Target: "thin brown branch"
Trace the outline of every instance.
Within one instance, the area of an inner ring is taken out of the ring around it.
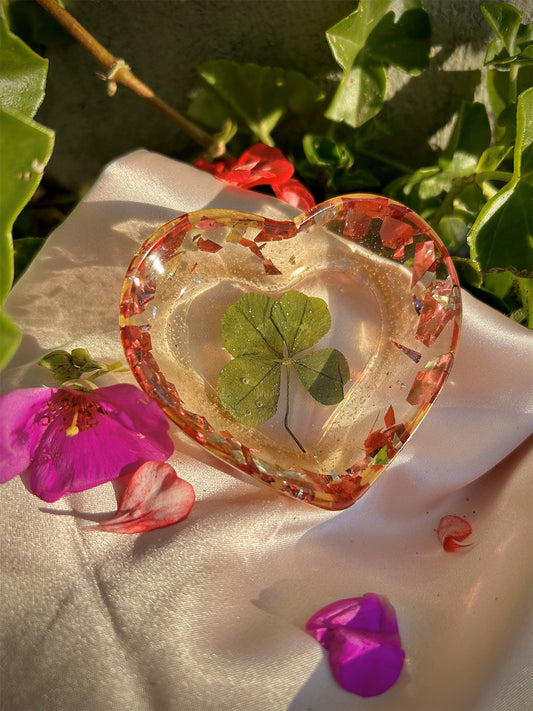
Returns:
[[[124,60],[117,58],[92,36],[68,11],[63,8],[54,0],[36,0],[40,5],[50,14],[92,55],[105,71],[104,79],[108,80],[108,91],[112,94],[117,83],[127,87],[150,104],[169,119],[198,143],[203,146],[210,149],[211,155],[218,156],[224,154],[226,147],[222,144],[217,146],[217,137],[212,136],[203,130],[163,100],[148,86],[135,76]]]

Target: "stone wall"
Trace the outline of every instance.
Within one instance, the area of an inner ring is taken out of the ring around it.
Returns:
[[[124,58],[136,74],[172,105],[184,111],[196,84],[195,67],[205,60],[223,58],[297,69],[329,85],[337,70],[323,32],[356,8],[355,0],[68,0],[67,7],[116,57]],[[143,147],[181,158],[189,141],[167,120],[122,86],[113,98],[107,97],[104,83],[97,78],[98,64],[75,42],[47,50],[50,63],[46,98],[36,118],[56,131],[56,147],[46,175],[67,187],[80,187],[93,179],[106,162],[134,148]],[[415,79],[391,70],[389,77],[389,102],[385,116],[395,128],[395,135],[389,143],[390,150],[406,162],[430,159],[431,146],[445,139],[451,119],[461,101],[479,98],[479,72],[491,31],[481,15],[478,0],[424,0],[433,28],[431,68]],[[513,0],[530,22],[532,10],[529,0]],[[403,156],[403,145],[410,145],[410,156]]]

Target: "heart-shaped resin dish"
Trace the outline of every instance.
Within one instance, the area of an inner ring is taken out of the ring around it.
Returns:
[[[461,305],[458,280],[448,253],[434,231],[409,208],[379,196],[356,195],[331,199],[289,221],[275,221],[252,214],[225,210],[205,210],[182,215],[158,229],[140,248],[129,267],[123,287],[120,306],[120,331],[128,363],[142,388],[157,401],[171,420],[210,452],[239,470],[283,493],[326,509],[343,509],[354,503],[382,473],[429,410],[452,367],[460,327]],[[268,404],[268,420],[260,416]]]

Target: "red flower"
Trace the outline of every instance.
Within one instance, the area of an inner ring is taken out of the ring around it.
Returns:
[[[292,177],[294,172],[294,166],[283,154],[281,150],[275,147],[270,147],[262,143],[256,143],[244,152],[239,159],[231,158],[221,159],[210,162],[202,158],[195,161],[194,166],[207,172],[218,178],[242,188],[248,189],[260,185],[270,185],[278,198],[302,210],[307,210],[315,204],[313,196],[300,181]]]

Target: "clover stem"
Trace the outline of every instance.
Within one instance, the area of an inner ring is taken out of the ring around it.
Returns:
[[[286,400],[286,410],[285,414],[284,423],[285,428],[289,434],[304,454],[307,452],[291,430],[289,426],[288,421],[290,405],[290,366],[287,366],[287,377]]]

